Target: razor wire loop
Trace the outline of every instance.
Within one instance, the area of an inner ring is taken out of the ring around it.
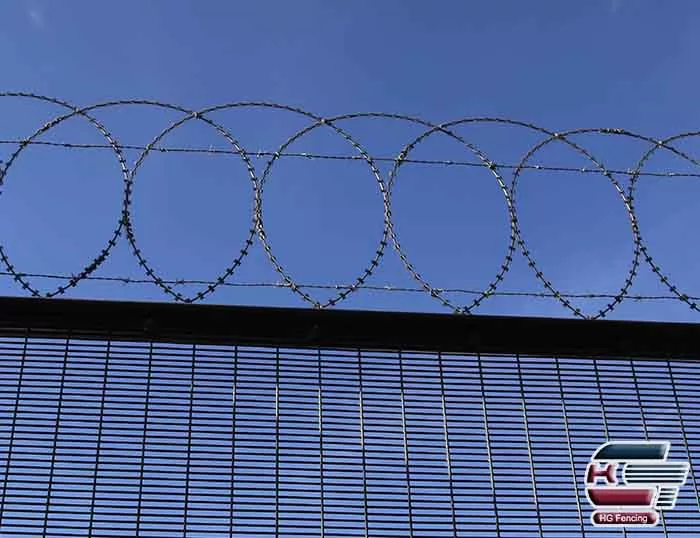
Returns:
[[[316,308],[324,308],[335,306],[361,287],[374,272],[379,265],[387,245],[390,227],[390,216],[388,210],[388,195],[386,185],[374,162],[365,149],[349,134],[334,123],[338,118],[323,118],[298,108],[261,102],[261,106],[271,107],[297,113],[312,119],[314,123],[298,131],[282,144],[269,161],[260,179],[256,193],[255,208],[255,218],[258,231],[258,236],[270,261],[277,272],[289,286],[291,290]],[[264,226],[263,213],[263,195],[265,184],[270,180],[272,167],[288,147],[307,134],[322,126],[329,127],[350,144],[353,148],[369,166],[375,179],[382,197],[384,218],[384,224],[381,238],[373,256],[369,263],[348,287],[340,290],[335,296],[322,303],[307,292],[296,282],[274,254]]]
[[[245,151],[231,133],[222,126],[205,116],[212,108],[196,111],[189,110],[176,105],[152,101],[132,101],[119,103],[155,106],[181,112],[186,115],[172,123],[162,131],[150,142],[139,156],[132,169],[129,183],[124,195],[124,209],[125,227],[127,239],[139,264],[151,279],[166,293],[181,302],[190,303],[202,300],[208,295],[212,293],[228,279],[243,262],[253,244],[256,231],[255,222],[253,217],[248,234],[242,247],[232,261],[215,280],[193,296],[186,296],[178,291],[159,275],[151,263],[147,261],[137,241],[137,236],[134,230],[132,211],[134,179],[136,173],[150,153],[162,139],[174,130],[192,120],[198,120],[214,128],[233,148],[235,153],[241,158],[245,165],[251,181],[254,197],[258,189],[258,182],[254,167]],[[247,102],[230,104],[228,108],[248,106]]]
[[[13,152],[8,160],[0,169],[0,189],[4,185],[10,168],[24,150],[37,138],[43,135],[66,120],[79,116],[84,118],[96,128],[105,139],[116,156],[123,176],[123,188],[125,193],[128,188],[130,181],[128,166],[118,143],[108,130],[89,113],[100,105],[95,105],[83,108],[79,108],[67,102],[58,99],[25,92],[1,92],[0,97],[25,98],[50,103],[69,109],[69,113],[57,117],[45,124],[20,143],[20,147]],[[103,264],[120,238],[125,221],[121,217],[107,244],[95,257],[76,274],[72,275],[66,284],[60,285],[52,291],[42,293],[27,280],[21,272],[17,271],[12,263],[4,245],[0,244],[0,258],[3,264],[16,282],[26,291],[37,297],[43,296],[49,298],[64,294],[68,290],[74,287],[81,281],[85,279]]]
[[[677,149],[672,143],[682,139],[700,136],[700,131],[692,131],[671,136],[663,140],[655,140],[651,138],[639,135],[633,135],[650,142],[651,148],[643,155],[630,176],[630,182],[628,192],[628,198],[632,212],[636,215],[634,207],[634,199],[640,176],[644,175],[642,171],[646,164],[659,149],[664,149],[687,161],[696,166],[700,166],[700,161]],[[653,259],[649,252],[649,248],[643,240],[640,228],[638,230],[641,252],[646,262],[664,285],[670,292],[696,312],[700,312],[700,307],[695,299],[686,294],[681,292],[677,286],[671,282],[670,278]]]
[[[624,189],[617,179],[591,153],[581,146],[569,140],[569,136],[591,133],[614,134],[625,134],[608,129],[590,128],[576,129],[558,133],[547,131],[539,127],[528,124],[522,124],[550,136],[531,148],[523,157],[520,164],[525,165],[539,151],[544,147],[556,141],[564,142],[593,163],[612,184],[621,199],[630,222],[634,244],[634,251],[630,269],[618,294],[605,306],[592,315],[586,315],[558,291],[550,281],[546,279],[527,246],[519,222],[516,199],[518,182],[523,169],[520,165],[514,172],[511,184],[511,196],[513,200],[514,222],[521,251],[538,279],[548,291],[552,293],[559,302],[576,316],[585,319],[602,319],[613,310],[622,302],[627,295],[638,273],[639,263],[641,252],[641,237],[639,233],[636,216]]]
[[[427,130],[404,147],[395,160],[388,181],[388,193],[387,216],[390,227],[390,235],[395,248],[404,266],[411,275],[429,295],[437,300],[444,306],[450,308],[457,314],[470,314],[474,309],[479,307],[483,301],[494,294],[510,267],[515,250],[516,238],[515,228],[513,222],[512,202],[506,183],[493,162],[480,150],[474,145],[448,128],[453,127],[471,120],[462,120],[446,124],[438,125],[416,118],[405,116],[383,114],[382,117],[389,117],[417,123],[427,127]],[[437,132],[442,133],[456,140],[476,155],[482,164],[492,172],[504,197],[510,223],[510,239],[505,257],[495,277],[479,295],[473,299],[470,304],[461,307],[457,306],[444,295],[444,291],[431,285],[418,271],[415,266],[409,259],[398,238],[398,234],[394,225],[392,210],[393,194],[400,167],[405,163],[408,156],[419,144]]]

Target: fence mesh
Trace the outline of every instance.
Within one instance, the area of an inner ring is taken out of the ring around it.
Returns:
[[[666,537],[697,536],[700,525],[700,413],[696,405],[700,364],[682,361],[476,356],[450,354],[297,349],[2,337],[0,341],[0,535],[4,537],[250,537],[254,536],[385,537]],[[592,527],[583,483],[586,466],[596,448],[606,440],[670,440],[670,460],[690,461],[691,471],[676,504],[653,529],[612,530]]]

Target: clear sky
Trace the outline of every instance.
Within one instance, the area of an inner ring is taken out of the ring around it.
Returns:
[[[299,107],[326,117],[355,112],[394,112],[438,122],[471,117],[512,118],[556,131],[585,127],[622,127],[657,139],[698,128],[696,57],[700,8],[696,2],[639,0],[442,2],[384,1],[145,2],[133,0],[112,3],[27,1],[4,1],[0,10],[1,90],[30,92],[57,97],[81,106],[122,99],[152,99],[192,109],[238,101],[266,101]],[[71,274],[77,272],[106,245],[119,218],[122,187],[117,160],[109,151],[29,147],[17,158],[5,177],[0,215],[3,246],[18,272]],[[151,154],[135,174],[132,213],[139,249],[165,279],[215,279],[243,247],[251,221],[252,187],[245,166],[234,156]],[[268,239],[280,263],[299,283],[346,284],[358,277],[369,263],[382,236],[382,206],[378,186],[367,163],[284,158],[273,166],[263,200]],[[488,169],[406,164],[397,178],[393,205],[397,234],[415,268],[435,287],[484,289],[494,277],[508,249],[508,220],[503,196]],[[600,175],[527,171],[521,176],[516,201],[524,237],[545,277],[560,291],[617,293],[630,268],[633,249],[631,228],[622,201],[609,181]],[[696,294],[697,178],[641,178],[635,200],[642,232],[650,253],[685,294]],[[296,131],[310,120],[293,112],[247,108],[213,113],[210,117],[227,128],[246,151],[275,150]],[[144,105],[101,108],[92,112],[123,145],[144,145],[183,113]],[[515,164],[543,135],[528,128],[479,123],[454,128],[495,162]],[[366,118],[339,122],[373,156],[392,157],[425,129],[404,121]],[[65,110],[29,99],[0,98],[0,139],[22,138]],[[623,137],[589,134],[572,138],[610,168],[632,169],[649,144]],[[364,292],[351,295],[342,307],[450,311],[424,294]],[[208,302],[302,306],[300,299],[285,289],[226,288],[206,297]],[[68,296],[167,300],[156,286],[84,282]],[[487,300],[477,312],[570,316],[553,300],[498,297]],[[627,301],[611,317],[692,320],[698,315],[681,303]],[[212,127],[195,120],[167,135],[163,145],[231,148]],[[474,161],[475,155],[448,136],[436,134],[415,149],[414,158]],[[321,127],[291,145],[289,151],[358,154],[331,129]],[[257,241],[228,283],[278,282]],[[83,119],[72,118],[38,139],[66,142],[105,143],[100,134]],[[144,277],[123,238],[94,276]],[[390,245],[369,285],[416,286]],[[563,143],[551,143],[531,158],[532,164],[594,166]],[[519,253],[499,290],[545,291]],[[643,261],[632,293],[668,296],[669,292]],[[647,170],[698,171],[662,149],[649,161]],[[594,313],[609,301],[578,301],[586,313]],[[456,305],[470,304],[473,295],[447,294]],[[0,143],[0,159],[7,161],[17,146]],[[61,282],[30,278],[44,292]],[[22,293],[6,277],[0,285],[3,293]],[[267,159],[252,158],[257,176],[262,176]],[[378,162],[383,181],[388,181],[391,163]],[[139,155],[137,150],[123,151],[130,168]],[[678,144],[692,155],[697,137]],[[314,291],[323,303],[336,292]],[[503,170],[504,180],[510,185],[513,170]],[[185,286],[182,293],[192,295],[200,288]]]

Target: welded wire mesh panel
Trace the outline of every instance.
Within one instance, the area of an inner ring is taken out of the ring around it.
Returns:
[[[693,362],[505,357],[266,348],[3,338],[0,342],[0,537],[50,536],[195,537],[323,536],[410,537],[691,537],[700,533],[700,413],[697,409],[700,365]],[[673,510],[665,511],[659,525],[650,529],[594,529],[584,486],[585,469],[594,451],[605,441],[670,441],[670,459],[690,463],[690,473]]]

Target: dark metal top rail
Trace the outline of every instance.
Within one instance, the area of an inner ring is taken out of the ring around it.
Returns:
[[[212,344],[226,344],[312,348],[422,351],[494,355],[569,356],[684,359],[700,359],[700,324],[463,315],[365,311],[279,308],[163,303],[24,298],[0,298],[0,336],[29,336],[35,338],[65,338]]]

